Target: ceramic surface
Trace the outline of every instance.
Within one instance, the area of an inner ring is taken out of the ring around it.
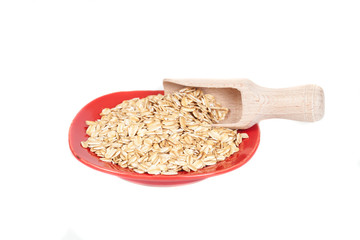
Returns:
[[[195,172],[181,172],[177,175],[159,175],[139,174],[127,168],[123,168],[118,165],[101,161],[98,157],[88,149],[84,149],[80,143],[88,138],[86,131],[87,126],[85,123],[86,120],[95,120],[100,118],[100,113],[103,108],[113,108],[124,100],[131,99],[136,97],[143,98],[149,95],[159,94],[163,94],[163,91],[129,91],[127,92],[117,92],[105,95],[94,100],[89,103],[84,107],[80,111],[73,120],[69,130],[69,142],[70,148],[74,156],[82,163],[96,170],[117,176],[128,181],[140,184],[152,186],[174,186],[192,183],[237,169],[248,161],[254,154],[258,146],[260,139],[260,133],[258,125],[256,125],[240,132],[246,132],[250,137],[243,140],[239,147],[240,151],[232,155],[223,161],[211,166],[208,166]]]

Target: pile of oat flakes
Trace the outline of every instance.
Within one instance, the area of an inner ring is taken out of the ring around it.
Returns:
[[[211,123],[217,123],[225,118],[228,110],[216,102],[214,96],[208,94],[204,94],[201,90],[193,88],[185,88],[177,92],[165,95],[152,95],[141,99],[137,98],[124,101],[112,109],[106,108],[101,111],[101,119],[94,121],[86,121],[88,127],[86,133],[90,136],[87,140],[81,143],[84,148],[88,148],[101,158],[100,160],[117,164],[124,168],[129,168],[139,173],[174,175],[181,171],[196,171],[208,165],[213,165],[238,151],[243,138],[249,137],[246,133],[237,133],[237,131],[226,128],[212,127]]]

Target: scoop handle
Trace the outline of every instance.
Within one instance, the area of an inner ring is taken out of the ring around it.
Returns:
[[[274,118],[278,118],[294,120],[306,122],[312,122],[320,120],[324,114],[324,93],[322,88],[316,85],[305,85],[296,87],[279,89],[263,88],[265,87],[256,86],[258,105],[260,108],[257,115],[259,120]]]

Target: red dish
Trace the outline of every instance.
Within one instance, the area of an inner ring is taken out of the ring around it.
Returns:
[[[245,164],[254,154],[259,144],[260,138],[260,133],[258,125],[255,125],[249,129],[240,131],[248,134],[249,138],[243,140],[239,147],[240,151],[232,155],[223,161],[211,166],[208,166],[195,172],[187,172],[183,171],[176,175],[161,175],[139,174],[127,168],[123,168],[118,165],[102,161],[93,153],[88,149],[83,148],[80,143],[88,138],[86,132],[87,126],[85,123],[86,120],[95,120],[100,118],[100,113],[103,108],[113,108],[124,100],[135,98],[143,98],[149,95],[164,94],[164,91],[130,91],[128,92],[118,92],[105,95],[94,100],[89,103],[84,107],[80,111],[72,121],[69,131],[69,142],[70,148],[74,156],[82,163],[96,170],[117,176],[128,181],[144,185],[153,186],[174,186],[197,182],[198,181],[234,170]]]

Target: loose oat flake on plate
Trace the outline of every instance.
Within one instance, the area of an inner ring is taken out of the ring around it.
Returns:
[[[248,138],[247,133],[239,133],[235,130],[219,127],[212,127],[211,124],[217,123],[225,118],[229,110],[215,101],[215,97],[209,94],[204,94],[200,89],[190,88],[185,88],[180,91],[165,95],[151,95],[141,99],[137,98],[126,100],[115,107],[102,109],[101,118],[95,121],[86,121],[89,138],[81,143],[84,148],[88,148],[98,156],[103,161],[117,164],[124,168],[129,168],[139,173],[174,175],[181,171],[196,171],[209,165],[213,165],[224,160],[235,152],[240,151],[238,147],[243,138]]]

